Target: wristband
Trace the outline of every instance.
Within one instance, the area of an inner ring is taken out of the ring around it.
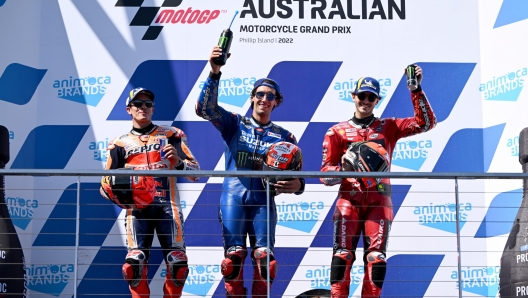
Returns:
[[[421,85],[418,85],[417,89],[410,92],[417,93],[422,91]]]
[[[212,72],[210,72],[209,77],[210,78],[214,80],[220,80],[220,78],[222,73],[220,72],[217,74],[216,74]]]

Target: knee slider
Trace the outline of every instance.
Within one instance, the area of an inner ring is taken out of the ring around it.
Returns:
[[[272,281],[276,276],[278,269],[278,264],[274,257],[273,252],[264,247],[260,247],[262,248],[257,248],[254,252],[254,256],[257,266],[260,275],[263,280],[267,280],[267,274],[268,270],[267,257],[269,253],[269,258],[270,264],[269,262],[270,281]]]
[[[167,254],[166,260],[170,277],[172,281],[175,285],[179,287],[183,286],[185,282],[189,272],[188,267],[188,260],[185,252],[181,251],[172,251]]]
[[[370,279],[377,287],[382,288],[382,287],[386,273],[386,255],[382,252],[375,251],[369,253],[366,258],[368,263],[368,274],[370,274]]]
[[[144,274],[146,276],[147,271],[146,262],[147,264],[146,255],[140,250],[130,250],[125,258],[125,262],[122,267],[122,272],[124,279],[128,282],[131,287],[136,287],[140,282]]]
[[[223,276],[224,276],[226,280],[232,280],[237,278],[241,270],[244,263],[245,258],[247,254],[247,250],[240,246],[233,246],[228,249],[225,254],[225,258],[221,264],[221,272]]]
[[[344,280],[346,276],[350,274],[350,269],[352,264],[355,259],[354,253],[349,251],[345,249],[338,249],[334,254],[332,258],[330,280],[331,284],[333,284]]]

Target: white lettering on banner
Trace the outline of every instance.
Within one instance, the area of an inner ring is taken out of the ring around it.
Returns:
[[[375,249],[379,249],[382,243],[384,231],[384,223],[385,223],[383,219],[381,219],[379,223],[379,229],[377,237]]]
[[[333,234],[335,238],[333,241],[333,248],[336,249],[338,248],[338,242],[339,242],[337,234],[338,224],[337,222],[334,222],[333,227]]]
[[[101,94],[105,94],[106,92],[106,87],[104,86],[90,86],[86,87],[79,87],[59,89],[57,91],[57,97],[72,96],[88,95]]]
[[[341,246],[344,248],[346,248],[346,227],[345,222],[346,224],[346,219],[344,218],[342,218],[341,225]]]
[[[528,295],[528,286],[519,286],[521,287],[516,287],[516,296],[524,296]]]
[[[454,204],[433,205],[431,202],[429,206],[416,206],[414,210],[414,214],[419,216],[419,224],[429,223],[448,222],[452,222],[456,221],[456,205]],[[472,207],[471,203],[459,203],[459,219],[462,221],[467,221],[468,214],[467,212],[471,211]]]
[[[317,289],[326,288],[330,288],[330,279],[331,267],[321,266],[320,269],[310,269],[306,271],[304,277],[310,280],[310,288]],[[357,285],[361,284],[363,280],[364,270],[364,266],[352,266],[350,273],[350,283]]]
[[[7,293],[7,283],[0,283],[0,292],[5,293]]]
[[[265,142],[261,140],[256,139],[254,135],[250,136],[249,135],[247,136],[242,135],[241,137],[240,135],[240,141],[243,142],[247,143],[253,146],[257,146],[265,148],[267,148],[271,146],[271,143]]]
[[[518,98],[505,96],[505,97],[499,96],[502,94],[511,91],[515,90],[520,89],[524,86],[524,77],[528,75],[528,68],[522,68],[508,73],[504,75],[497,77],[494,76],[491,80],[485,83],[480,83],[479,91],[483,93],[484,99],[499,100],[515,100]]]
[[[517,263],[521,263],[528,262],[528,252],[523,254],[518,254],[516,257],[516,259]]]
[[[462,287],[461,288],[466,291],[471,291],[472,289],[476,289],[485,287],[492,288],[497,288],[499,281],[500,266],[493,266],[489,267],[467,267],[459,272],[457,271],[452,271],[450,277],[452,280],[456,280],[460,279],[462,284],[456,283],[456,288]]]
[[[307,270],[305,274],[305,277],[310,280],[310,287],[313,288],[328,288],[330,285],[330,279],[329,281],[331,267],[322,266],[320,269]]]
[[[463,280],[462,283],[462,288],[471,288],[476,287],[491,286],[495,285],[496,287],[498,283],[498,278],[496,277],[478,277],[480,278],[476,278],[468,280]]]
[[[5,253],[7,252],[3,251],[0,251],[0,258],[5,259]]]

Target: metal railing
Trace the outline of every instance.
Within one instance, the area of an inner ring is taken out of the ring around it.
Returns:
[[[430,179],[453,180],[454,184],[452,191],[454,195],[453,201],[456,212],[456,245],[457,267],[458,297],[463,297],[462,286],[462,260],[463,250],[461,249],[460,216],[459,212],[460,202],[459,193],[460,195],[459,182],[464,180],[514,179],[512,180],[528,179],[528,173],[439,173],[405,172],[378,173],[322,172],[311,171],[301,172],[250,171],[193,171],[192,175],[196,177],[245,177],[268,178],[272,177],[283,178],[347,178],[351,177],[358,178],[366,177],[379,178],[408,179]],[[61,176],[76,177],[76,193],[75,244],[74,285],[78,285],[79,258],[81,214],[81,178],[88,180],[107,175],[120,176],[144,176],[169,177],[183,177],[188,176],[189,172],[161,170],[154,172],[150,171],[104,170],[56,170],[36,169],[30,170],[8,169],[0,169],[0,176],[7,176],[54,177]],[[73,286],[73,296],[78,297],[77,286]],[[336,188],[329,191],[329,196],[336,196]],[[268,229],[267,237],[271,236]],[[268,289],[268,298],[271,293]],[[7,184],[6,190],[10,188]]]

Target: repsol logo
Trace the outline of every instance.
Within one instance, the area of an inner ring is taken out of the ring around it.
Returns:
[[[247,102],[253,88],[253,84],[258,80],[254,77],[232,77],[234,78],[221,79],[218,86],[218,98],[219,102],[225,103],[239,107],[241,107]],[[205,82],[205,81],[201,81],[198,87],[201,91]]]
[[[519,136],[514,136],[516,137],[510,138],[508,139],[506,145],[509,150],[510,154],[510,156],[519,156]]]
[[[459,277],[458,271],[453,270],[450,276],[451,280],[456,280],[456,289],[461,288],[465,291],[484,296],[489,297],[495,297],[498,291],[498,284],[499,280],[500,266],[495,266],[493,267],[467,267],[460,272],[461,285],[458,281]]]
[[[159,143],[152,143],[144,146],[138,147],[136,147],[131,150],[127,152],[127,156],[126,157],[136,154],[148,152],[153,151],[159,151],[160,147]]]
[[[243,5],[244,9],[241,12],[240,18],[262,18],[267,19],[275,17],[283,19],[287,19],[291,18],[302,19],[308,18],[313,19],[378,19],[399,19],[404,20],[406,16],[405,0],[345,0],[296,0],[292,1],[284,0],[245,0]]]
[[[107,152],[108,145],[109,143],[108,138],[106,138],[105,141],[98,141],[90,142],[88,148],[89,146],[89,150],[91,150],[93,154],[93,159],[98,161],[105,162],[106,162],[107,158],[106,152]]]
[[[106,93],[106,89],[111,82],[111,76],[90,76],[82,78],[75,78],[71,76],[67,79],[57,80],[54,81],[53,86],[57,91],[57,97],[81,103],[93,106],[97,106],[97,105]]]
[[[507,73],[501,76],[495,77],[488,81],[480,84],[479,91],[482,93],[484,100],[516,101],[524,85],[524,77],[528,75],[528,68],[524,68],[516,70]]]

